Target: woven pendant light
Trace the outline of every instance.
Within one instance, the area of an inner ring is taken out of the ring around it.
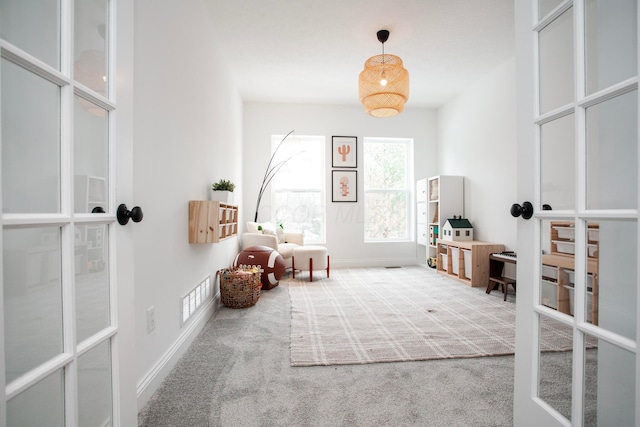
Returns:
[[[365,67],[359,76],[359,97],[367,113],[372,116],[381,118],[394,116],[403,111],[405,103],[409,96],[409,73],[403,66],[402,60],[397,56],[384,53],[384,44],[388,39],[389,31],[380,29],[377,33],[378,40],[382,43],[382,54],[371,57],[365,63]]]

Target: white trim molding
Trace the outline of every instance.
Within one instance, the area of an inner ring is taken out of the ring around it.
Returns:
[[[137,402],[139,411],[147,404],[155,392],[177,364],[188,348],[203,328],[212,315],[221,308],[220,296],[219,291],[213,298],[208,300],[202,308],[195,313],[183,329],[182,333],[178,338],[152,367],[142,378],[137,384]]]

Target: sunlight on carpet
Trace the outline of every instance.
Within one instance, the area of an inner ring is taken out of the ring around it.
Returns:
[[[474,289],[437,274],[424,266],[411,266],[396,269],[370,268],[332,270],[331,278],[311,282],[286,278],[291,302],[291,366],[331,365],[477,357],[515,354],[515,303],[503,301],[502,296],[487,295],[484,290]],[[559,351],[572,349],[571,328],[543,327],[543,350]]]

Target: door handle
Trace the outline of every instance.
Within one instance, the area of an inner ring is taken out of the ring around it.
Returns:
[[[530,202],[526,201],[522,203],[522,206],[516,203],[511,206],[510,212],[513,217],[523,216],[521,217],[526,220],[530,219],[533,215],[533,206]]]
[[[120,204],[117,210],[117,219],[120,225],[126,225],[130,219],[137,223],[143,219],[143,213],[140,207],[136,206],[130,210],[128,210],[126,204]]]

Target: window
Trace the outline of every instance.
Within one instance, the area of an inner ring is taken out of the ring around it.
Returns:
[[[325,136],[299,136],[291,134],[281,145],[284,135],[272,135],[272,153],[277,150],[271,166],[277,168],[280,163],[280,168],[271,183],[271,222],[282,225],[285,231],[290,230],[297,230],[304,233],[305,243],[325,243],[326,218],[325,206]]]
[[[411,205],[413,197],[413,139],[364,138],[364,172],[365,242],[386,241],[406,241],[413,240],[412,213]]]

